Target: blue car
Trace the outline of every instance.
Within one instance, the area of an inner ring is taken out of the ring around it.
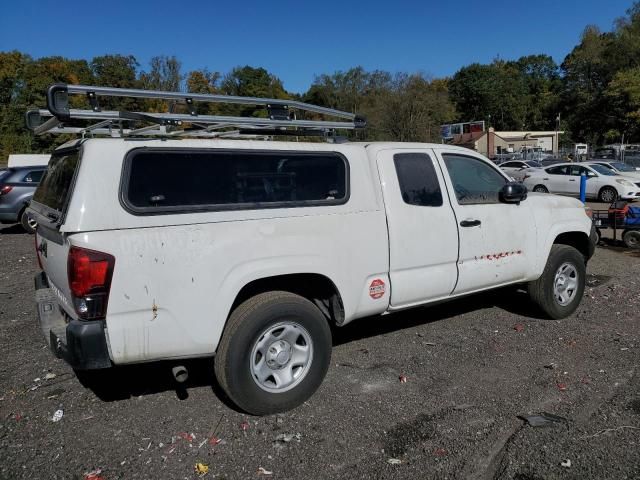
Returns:
[[[46,169],[46,166],[31,166],[29,167],[12,167],[0,171],[0,223],[20,223],[27,233],[34,233],[37,223],[26,214],[26,209]]]

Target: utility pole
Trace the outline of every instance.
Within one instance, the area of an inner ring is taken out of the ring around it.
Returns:
[[[559,155],[559,137],[560,117],[560,113],[557,114],[555,125],[555,146],[554,144],[556,156]]]

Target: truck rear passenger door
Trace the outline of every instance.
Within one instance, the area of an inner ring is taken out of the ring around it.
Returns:
[[[377,155],[377,164],[381,179],[389,232],[390,258],[391,307],[401,307],[450,296],[457,280],[458,232],[454,214],[445,189],[442,174],[431,149],[391,149],[379,151]]]

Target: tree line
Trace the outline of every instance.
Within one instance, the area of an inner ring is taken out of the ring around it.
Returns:
[[[292,99],[361,114],[369,120],[367,130],[349,133],[352,137],[361,140],[418,141],[440,141],[440,124],[460,121],[484,120],[497,130],[565,130],[564,143],[585,142],[592,144],[626,141],[640,142],[640,2],[636,2],[615,24],[611,31],[603,32],[594,26],[586,26],[579,42],[559,66],[548,54],[527,55],[516,60],[495,59],[489,64],[475,63],[461,68],[449,78],[432,78],[422,73],[392,73],[378,70],[367,71],[361,67],[316,76],[308,91],[301,93],[288,92],[281,80],[265,69],[249,66],[237,67],[226,73],[205,69],[184,72],[177,57],[157,56],[143,69],[134,56],[117,54],[98,56],[88,61],[57,56],[34,59],[28,54],[16,51],[0,52],[0,163],[11,153],[47,152],[68,138],[61,136],[34,137],[25,127],[24,116],[26,109],[44,107],[46,87],[57,82],[107,86]],[[200,112],[240,115],[265,115],[261,111],[233,105],[199,105]],[[102,107],[128,109],[164,108],[168,106],[124,99],[118,105],[107,104]]]

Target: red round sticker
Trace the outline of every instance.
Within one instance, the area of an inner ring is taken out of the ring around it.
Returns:
[[[369,293],[370,297],[374,299],[378,299],[384,296],[385,292],[385,283],[380,279],[374,279],[371,283],[369,287]]]

